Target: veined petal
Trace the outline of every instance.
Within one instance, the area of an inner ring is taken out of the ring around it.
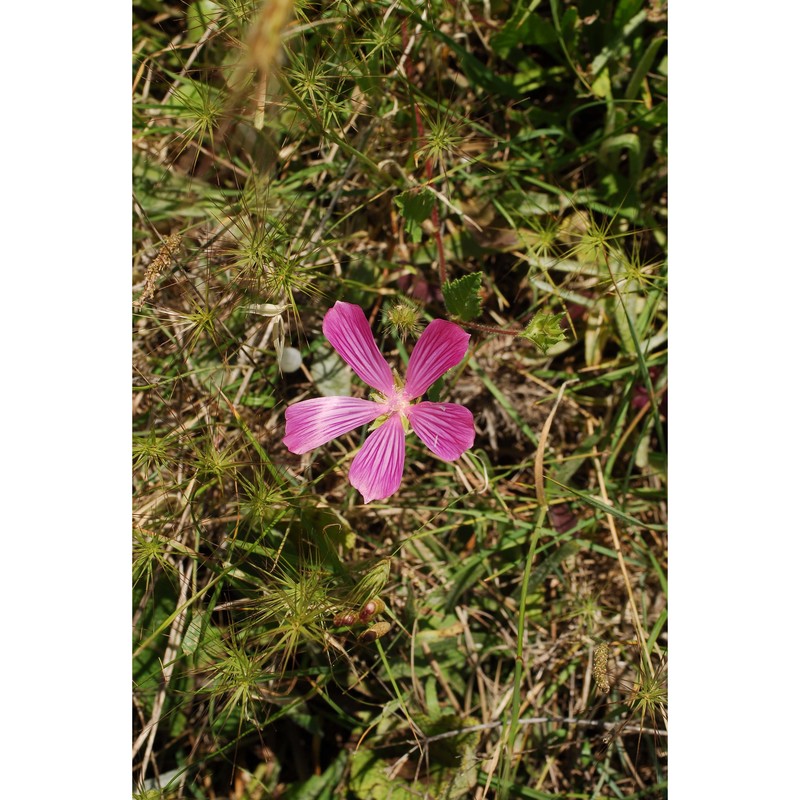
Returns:
[[[342,358],[365,383],[385,394],[389,394],[394,388],[394,381],[391,369],[381,354],[374,340],[369,324],[361,307],[356,305],[337,301],[326,314],[323,321],[323,333]]]
[[[297,454],[303,454],[329,441],[362,425],[373,421],[387,411],[384,405],[364,399],[345,397],[321,397],[302,401],[288,407],[285,412],[286,422],[286,433],[283,442],[290,451]]]
[[[405,432],[399,414],[392,414],[389,419],[369,435],[350,466],[349,481],[364,496],[364,502],[368,503],[375,499],[385,499],[397,491],[401,483],[405,453]]]
[[[428,325],[420,337],[411,355],[408,366],[405,390],[408,399],[414,399],[421,396],[439,377],[462,360],[467,351],[470,335],[456,324],[442,319],[436,319]]]
[[[453,461],[473,445],[475,436],[473,415],[466,407],[451,403],[436,403],[424,401],[407,408],[406,415],[414,432],[431,451],[444,460]]]

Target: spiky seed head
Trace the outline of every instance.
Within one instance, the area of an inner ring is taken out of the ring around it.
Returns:
[[[363,604],[379,595],[383,589],[389,577],[391,564],[391,560],[386,558],[379,561],[363,575],[357,584],[349,594],[346,601],[356,607],[363,606]]]
[[[607,643],[601,643],[596,649],[594,658],[593,675],[600,691],[607,694],[611,690],[607,674],[607,666],[609,649]]]
[[[403,298],[387,307],[384,311],[384,328],[386,332],[397,336],[404,342],[409,335],[415,337],[420,333],[421,312],[418,306],[410,301]]]

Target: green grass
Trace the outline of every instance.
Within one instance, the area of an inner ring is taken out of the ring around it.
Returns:
[[[134,4],[133,415],[134,794],[167,798],[666,797],[666,418],[667,358],[666,179],[666,13],[659,2],[295,2],[203,1]],[[397,494],[365,506],[346,473],[365,432],[358,430],[300,458],[282,445],[286,404],[333,386],[366,397],[365,386],[344,372],[321,332],[321,318],[337,299],[361,305],[389,362],[401,367],[425,323],[440,316],[459,321],[472,333],[469,355],[432,391],[473,411],[478,431],[473,449],[456,463],[441,462],[410,436],[403,483]],[[286,346],[300,350],[302,367],[290,373],[279,369]]]

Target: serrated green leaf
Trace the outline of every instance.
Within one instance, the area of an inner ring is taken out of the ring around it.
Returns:
[[[580,550],[580,546],[577,542],[569,541],[556,548],[554,552],[550,553],[531,573],[528,585],[528,591],[532,592],[541,587],[547,577],[553,573],[563,561],[577,554]]]
[[[463,321],[469,321],[481,314],[481,302],[479,294],[482,280],[482,271],[466,275],[454,281],[448,281],[441,287],[446,307],[449,313]]]
[[[549,314],[542,312],[538,312],[519,335],[532,341],[542,353],[546,354],[549,348],[566,339],[566,335],[561,327],[561,321],[565,316],[565,311],[558,314]]]
[[[423,188],[414,188],[406,191],[395,197],[394,201],[404,219],[406,230],[413,242],[420,243],[422,236],[422,224],[430,217],[435,199],[433,194]]]

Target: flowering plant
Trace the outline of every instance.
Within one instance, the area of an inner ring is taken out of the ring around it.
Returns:
[[[424,401],[416,402],[438,378],[461,361],[466,353],[470,336],[456,324],[438,318],[429,324],[420,337],[409,359],[405,384],[392,370],[378,349],[363,311],[359,306],[338,301],[323,317],[323,333],[337,352],[359,377],[376,391],[370,400],[348,397],[323,397],[300,401],[286,409],[286,433],[283,442],[292,453],[305,453],[368,422],[376,424],[352,462],[349,473],[350,483],[362,493],[365,502],[384,499],[396,492],[401,484],[405,454],[405,437],[409,426],[429,449],[443,460],[453,461],[473,445],[475,433],[472,412],[459,404]]]

